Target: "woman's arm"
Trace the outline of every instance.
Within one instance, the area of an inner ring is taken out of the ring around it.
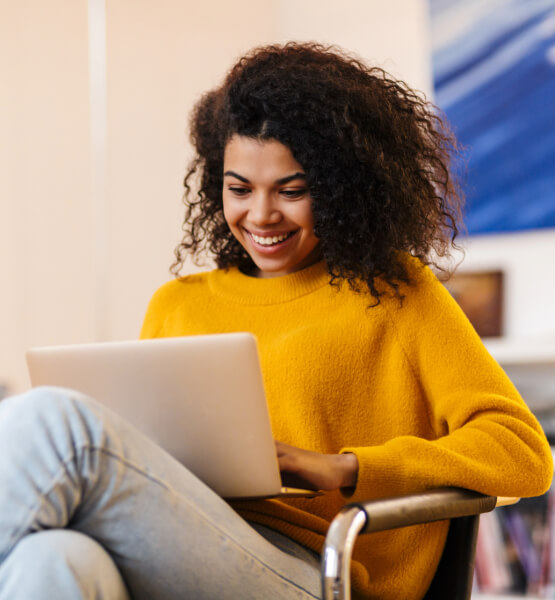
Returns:
[[[403,290],[406,296],[402,307],[386,300],[388,311],[387,327],[396,332],[390,345],[384,348],[384,362],[393,347],[403,359],[396,362],[391,370],[391,384],[379,380],[377,386],[368,388],[368,412],[360,409],[356,432],[342,436],[340,444],[327,455],[278,444],[279,465],[288,478],[293,475],[320,489],[339,489],[353,501],[418,492],[434,487],[449,486],[462,487],[497,496],[533,496],[543,493],[550,485],[553,467],[550,448],[539,424],[500,367],[492,358],[460,309],[430,271],[421,269],[416,275],[417,283]],[[393,419],[405,424],[402,434],[375,442],[372,435],[364,436],[366,420],[369,432],[381,416],[385,425]],[[398,396],[398,392],[407,390],[395,384],[402,379],[414,379],[411,397]],[[409,423],[421,423],[412,433]],[[423,416],[428,421],[427,430],[422,428]],[[419,411],[417,422],[414,411]]]
[[[347,441],[339,451],[356,453],[359,463],[358,481],[351,500],[417,492],[437,486],[463,487],[496,496],[535,496],[543,493],[550,487],[553,471],[551,450],[540,425],[502,369],[489,354],[463,313],[444,287],[427,268],[416,273],[416,283],[403,289],[406,296],[402,308],[396,308],[393,303],[387,304],[390,326],[396,330],[397,344],[405,356],[407,368],[417,382],[431,430],[427,437],[403,435],[374,446],[356,447]],[[410,420],[411,413],[399,413],[398,419]]]

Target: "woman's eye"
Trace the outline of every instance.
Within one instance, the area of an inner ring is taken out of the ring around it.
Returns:
[[[229,186],[228,188],[230,192],[237,196],[243,196],[247,194],[250,190],[248,188],[232,186]]]
[[[281,190],[281,194],[285,196],[286,198],[293,199],[299,198],[303,196],[307,193],[307,189],[305,188],[301,188],[297,189],[289,189]]]

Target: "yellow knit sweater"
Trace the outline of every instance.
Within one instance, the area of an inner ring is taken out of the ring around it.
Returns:
[[[268,525],[319,552],[330,520],[345,502],[411,493],[437,486],[459,486],[494,495],[527,496],[542,494],[549,486],[552,475],[551,452],[540,427],[498,364],[492,359],[464,315],[429,269],[409,258],[414,285],[401,287],[405,297],[402,307],[397,299],[383,297],[380,305],[370,308],[371,296],[351,291],[347,285],[331,286],[323,262],[291,275],[269,279],[255,279],[232,269],[198,274],[169,282],[157,291],[149,306],[140,335],[144,338],[240,331],[249,331],[257,336],[274,437],[289,444],[324,453],[355,452],[359,462],[358,483],[350,498],[338,490],[315,499],[269,500],[237,504],[236,509],[249,520]],[[355,598],[421,599],[430,583],[442,550],[447,528],[445,522],[362,536],[355,546],[352,574]]]

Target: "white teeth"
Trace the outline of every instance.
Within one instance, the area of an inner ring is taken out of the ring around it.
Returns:
[[[251,235],[255,242],[262,245],[267,245],[267,246],[282,242],[289,237],[289,234],[285,234],[278,236],[264,236],[264,237],[251,233]]]

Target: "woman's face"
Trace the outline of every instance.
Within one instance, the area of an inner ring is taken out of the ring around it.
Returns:
[[[320,257],[319,241],[313,231],[312,199],[308,191],[304,172],[287,147],[275,140],[260,141],[255,139],[234,135],[225,147],[224,162],[223,201],[224,216],[232,233],[248,253],[258,269],[256,275],[260,277],[274,277],[295,272],[317,262]]]

